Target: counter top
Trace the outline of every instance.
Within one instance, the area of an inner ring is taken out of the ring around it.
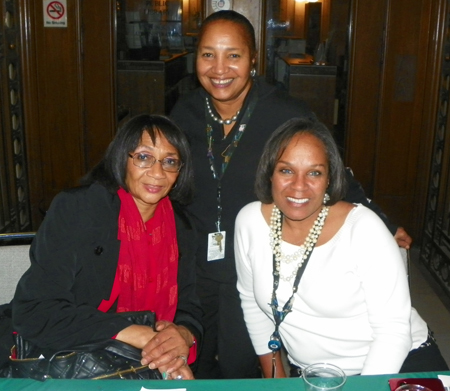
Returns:
[[[314,61],[313,55],[305,54],[302,56],[292,56],[286,55],[288,56],[283,56],[282,59],[289,65],[313,65]]]
[[[289,66],[289,74],[298,74],[321,75],[336,75],[337,71],[337,66],[329,65],[316,65],[311,63],[308,58],[283,57],[284,62]]]
[[[117,60],[117,69],[120,70],[163,70],[165,65],[166,64],[171,62],[182,57],[186,56],[189,52],[186,51],[181,53],[167,54],[162,53],[159,60],[150,61],[148,60]]]

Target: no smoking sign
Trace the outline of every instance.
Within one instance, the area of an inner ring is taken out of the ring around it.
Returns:
[[[66,0],[43,0],[44,27],[67,27],[67,7]]]

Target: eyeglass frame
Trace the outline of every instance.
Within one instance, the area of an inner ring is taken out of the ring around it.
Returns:
[[[132,158],[133,163],[136,167],[148,169],[154,166],[155,163],[158,162],[161,164],[161,168],[166,172],[175,173],[179,173],[184,164],[180,159],[173,159],[180,161],[180,166],[175,170],[177,171],[170,171],[165,169],[163,165],[163,161],[168,158],[167,157],[161,160],[148,153],[136,152],[134,154],[130,153],[128,153],[129,158]],[[137,164],[136,165],[135,159],[136,155],[141,155],[144,154],[152,157],[155,160],[148,166],[141,166]]]

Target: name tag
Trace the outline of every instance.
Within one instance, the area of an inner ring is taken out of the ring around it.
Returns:
[[[225,241],[226,231],[219,231],[221,232],[216,232],[208,234],[208,246],[207,261],[213,261],[223,259],[225,255]]]

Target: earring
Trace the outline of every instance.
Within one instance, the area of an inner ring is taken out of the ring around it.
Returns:
[[[256,75],[256,70],[257,69],[253,68],[252,69],[250,72],[251,77],[255,77]]]
[[[323,200],[323,204],[326,204],[329,200],[330,202],[330,197],[328,193],[325,193],[324,196]]]

